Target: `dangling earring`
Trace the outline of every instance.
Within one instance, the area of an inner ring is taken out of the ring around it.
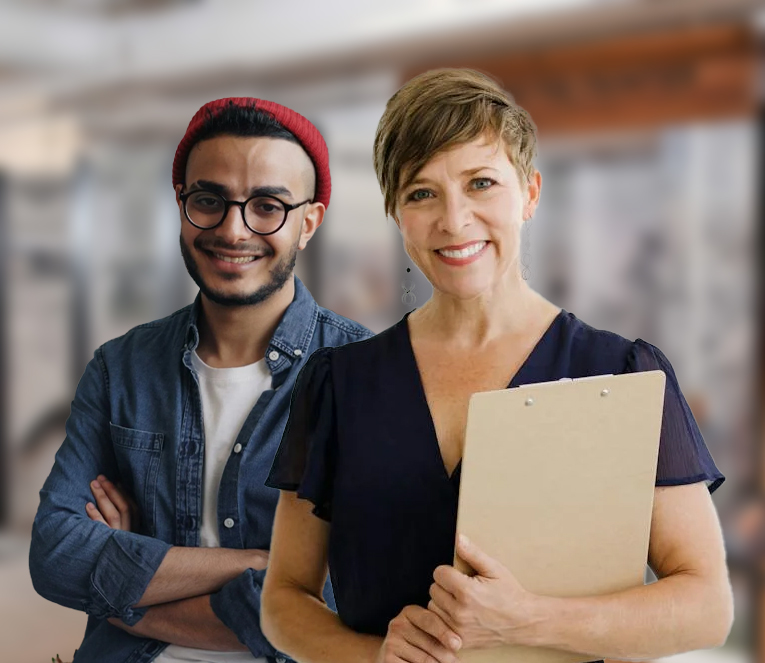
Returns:
[[[401,299],[404,304],[409,306],[413,306],[416,302],[416,296],[412,292],[415,288],[415,282],[410,278],[406,278],[401,282],[401,286],[404,291]],[[405,271],[410,272],[410,268],[407,268]]]
[[[530,275],[531,257],[531,250],[530,246],[531,242],[531,236],[532,218],[530,214],[526,219],[522,229],[521,242],[521,253],[522,277],[524,280],[528,280]]]

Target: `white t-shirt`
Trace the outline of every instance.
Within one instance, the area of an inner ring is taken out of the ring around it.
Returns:
[[[220,543],[217,513],[219,484],[226,464],[232,452],[233,447],[247,417],[262,393],[271,387],[271,375],[264,359],[247,366],[223,369],[210,367],[201,360],[195,352],[192,356],[192,364],[198,375],[202,407],[205,439],[203,511],[200,532],[201,547],[219,547]],[[266,662],[265,658],[255,659],[251,654],[242,652],[217,652],[170,645],[155,659],[155,663],[193,662],[198,663],[243,663]]]

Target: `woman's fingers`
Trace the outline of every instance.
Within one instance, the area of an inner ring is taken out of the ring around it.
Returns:
[[[428,604],[428,610],[436,614],[456,632],[456,630],[449,614],[445,612],[442,608],[437,605],[434,600],[431,599]]]
[[[439,616],[419,606],[407,606],[399,615],[390,622],[387,634],[378,658],[378,663],[460,663],[455,652],[461,647],[461,639],[443,621]]]
[[[457,599],[451,593],[447,591],[437,583],[435,582],[430,586],[429,593],[432,601],[442,610],[449,614],[453,614],[459,606]]]
[[[461,648],[462,642],[458,634],[450,628],[448,624],[437,614],[418,606],[410,606],[405,614],[411,623],[419,630],[426,634],[439,643],[440,646],[453,653]]]
[[[456,551],[460,558],[470,566],[478,575],[488,578],[496,578],[500,577],[505,569],[502,564],[486,553],[464,535],[460,534],[457,538],[456,547]]]
[[[405,640],[396,642],[391,653],[395,656],[392,660],[396,662],[400,661],[404,663],[459,663],[456,655],[442,647],[440,651],[433,646],[429,647],[425,644],[425,648],[416,646]],[[428,635],[420,632],[425,638]]]

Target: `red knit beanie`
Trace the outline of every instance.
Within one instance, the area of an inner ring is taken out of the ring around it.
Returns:
[[[231,104],[245,108],[251,108],[268,113],[279,123],[296,137],[313,162],[316,173],[316,188],[313,202],[321,202],[327,207],[329,203],[331,188],[328,151],[325,141],[316,127],[304,117],[291,109],[270,101],[246,97],[226,98],[209,102],[200,108],[191,120],[185,133],[177,148],[173,164],[172,173],[173,186],[184,183],[187,160],[191,149],[197,141],[201,129],[209,120]]]

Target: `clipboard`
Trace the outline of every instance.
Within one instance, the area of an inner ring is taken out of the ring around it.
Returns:
[[[527,590],[544,596],[573,597],[607,594],[644,584],[666,379],[662,370],[562,380],[474,394],[470,399],[461,474],[457,529],[490,555],[502,562]],[[505,646],[497,648],[464,650],[458,654],[462,663],[582,663],[593,660],[593,656],[533,647]],[[466,572],[471,570],[456,556],[455,567]]]

